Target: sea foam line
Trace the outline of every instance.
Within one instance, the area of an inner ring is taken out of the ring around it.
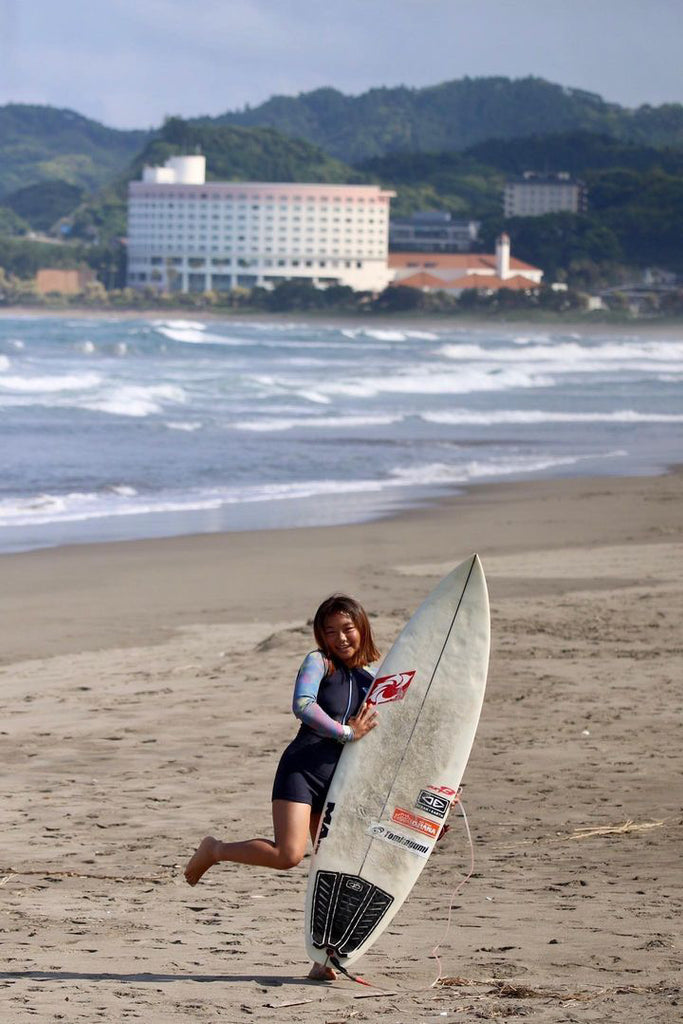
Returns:
[[[540,410],[495,410],[487,412],[480,412],[464,409],[420,414],[420,418],[426,422],[445,425],[480,425],[560,423],[676,423],[683,422],[683,414],[640,412],[633,410],[620,410],[609,412],[555,412]]]

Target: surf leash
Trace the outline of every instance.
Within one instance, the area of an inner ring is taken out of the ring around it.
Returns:
[[[456,801],[465,824],[466,831],[469,845],[470,859],[469,871],[450,894],[449,901],[448,917],[445,932],[439,941],[433,948],[429,956],[437,960],[438,974],[429,987],[433,988],[437,985],[443,976],[442,964],[438,951],[446,940],[450,930],[453,910],[453,902],[460,893],[473,874],[475,865],[474,860],[474,846],[468,819],[461,796],[461,791],[459,791]]]
[[[371,983],[359,976],[352,975],[339,961],[334,950],[328,948],[327,952],[328,958],[334,968],[338,970],[350,980],[362,985],[373,988],[375,987]]]

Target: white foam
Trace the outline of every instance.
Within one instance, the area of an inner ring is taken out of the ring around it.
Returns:
[[[547,387],[553,385],[553,377],[527,372],[518,368],[462,368],[455,372],[439,367],[428,369],[418,365],[387,376],[336,380],[332,379],[319,386],[319,391],[329,395],[341,395],[353,397],[371,398],[384,394],[448,395],[478,392]]]
[[[443,486],[468,483],[474,480],[486,478],[496,479],[503,476],[531,474],[572,465],[585,460],[624,457],[627,453],[623,451],[614,451],[595,455],[557,456],[536,457],[532,456],[507,457],[504,461],[480,461],[474,460],[460,464],[432,463],[406,468],[397,467],[391,472],[397,484],[414,487]]]
[[[138,491],[133,487],[129,485],[111,485],[108,489],[111,493],[125,497],[131,497],[137,495]]]
[[[202,428],[202,424],[200,421],[167,421],[165,425],[169,429],[170,429],[188,432],[193,432]]]
[[[121,416],[144,417],[162,412],[166,404],[182,404],[187,399],[184,390],[179,386],[168,384],[150,386],[126,385],[114,387],[109,393],[95,399],[81,402],[79,407],[92,411]]]
[[[232,428],[237,430],[257,432],[286,431],[301,427],[315,429],[335,430],[354,429],[361,427],[389,425],[400,421],[403,417],[399,415],[367,416],[337,416],[325,417],[313,416],[307,417],[274,419],[265,417],[261,419],[240,421],[233,423]]]
[[[575,341],[544,344],[529,340],[522,348],[485,347],[475,344],[444,344],[435,351],[437,355],[459,363],[504,365],[514,363],[527,372],[533,372],[541,364],[552,368],[553,372],[581,373],[620,370],[650,372],[680,368],[683,357],[683,342],[669,341],[635,342],[612,342],[596,345],[581,345]]]
[[[166,320],[155,320],[151,322],[154,327],[167,327],[172,329],[185,330],[184,329],[202,331],[207,327],[206,323],[200,321],[180,319],[168,319]]]
[[[363,332],[366,336],[379,341],[405,341],[407,336],[405,332],[395,330],[381,329],[365,329]]]
[[[3,354],[0,354],[0,372],[3,372],[10,368],[11,364],[10,358]]]
[[[426,331],[421,331],[409,330],[404,332],[406,337],[418,340],[426,340],[433,341],[439,339],[439,335],[435,333]]]
[[[34,394],[55,393],[63,391],[79,391],[91,389],[98,386],[103,381],[99,374],[86,372],[49,376],[0,376],[0,387],[11,391]]]
[[[683,422],[683,414],[651,413],[638,412],[633,410],[619,410],[611,412],[555,412],[540,410],[495,410],[484,412],[462,409],[440,412],[425,412],[420,414],[420,418],[427,422],[446,425],[481,425],[559,423],[669,423]]]

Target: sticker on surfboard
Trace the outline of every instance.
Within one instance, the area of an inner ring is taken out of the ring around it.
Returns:
[[[378,678],[374,682],[366,699],[369,705],[376,705],[388,702],[398,701],[403,699],[416,673],[416,670],[400,672]]]
[[[429,857],[435,840],[408,836],[396,830],[392,822],[373,822],[365,832],[372,837],[399,847],[410,853],[425,859]]]
[[[457,796],[456,791],[446,786],[430,786],[421,790],[415,802],[415,808],[430,813],[439,818],[445,818],[450,808],[452,803]]]
[[[441,825],[428,819],[415,814],[401,807],[396,807],[392,814],[392,821],[417,832],[429,838],[437,838],[441,829]]]

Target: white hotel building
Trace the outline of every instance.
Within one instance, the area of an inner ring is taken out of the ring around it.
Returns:
[[[163,167],[144,167],[142,181],[130,182],[128,208],[128,285],[135,288],[153,287],[161,291],[191,292],[226,291],[235,287],[273,286],[286,279],[307,280],[320,287],[339,283],[357,290],[382,291],[394,276],[387,263],[390,198],[395,194],[372,185],[353,185],[232,182],[206,182],[204,156],[173,156]]]

